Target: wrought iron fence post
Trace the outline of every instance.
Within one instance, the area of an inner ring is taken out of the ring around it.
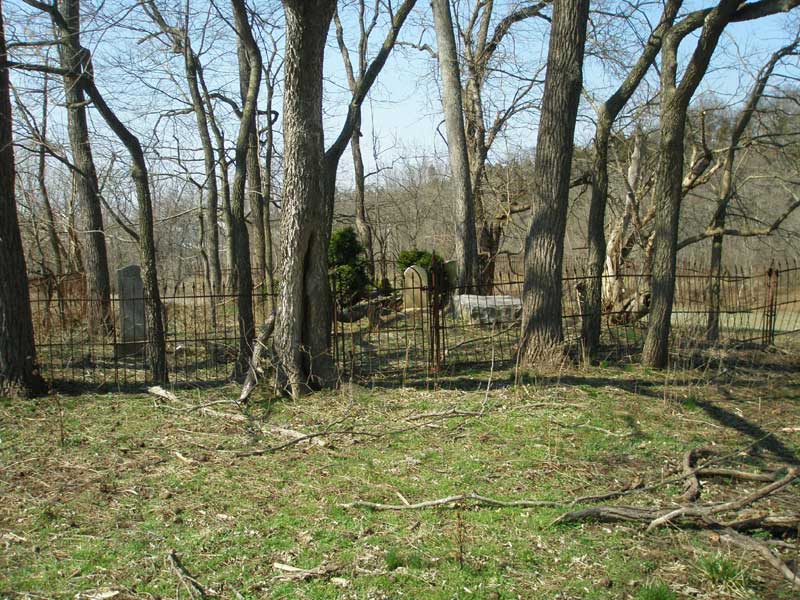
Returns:
[[[775,337],[775,330],[777,307],[778,275],[778,270],[773,263],[768,270],[766,274],[766,297],[764,307],[762,338],[762,343],[766,346],[773,345]]]

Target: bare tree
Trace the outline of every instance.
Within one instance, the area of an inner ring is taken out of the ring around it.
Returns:
[[[498,11],[493,0],[475,3],[465,22],[458,25],[461,36],[464,84],[462,95],[471,188],[477,226],[478,262],[478,284],[484,293],[490,293],[494,279],[496,259],[502,244],[504,231],[509,222],[509,213],[519,210],[528,211],[528,202],[512,206],[506,199],[491,207],[492,189],[487,184],[486,167],[490,150],[514,116],[530,111],[536,107],[530,96],[538,84],[536,75],[519,74],[520,83],[503,105],[498,106],[492,115],[487,103],[494,95],[488,88],[491,75],[494,69],[498,53],[516,25],[532,18],[548,19],[544,11],[550,2],[536,2],[513,6],[491,28]],[[497,70],[504,72],[512,61],[501,60]]]
[[[532,195],[532,218],[525,244],[525,274],[523,295],[522,335],[519,351],[522,364],[533,364],[536,360],[558,361],[562,339],[562,265],[575,125],[582,84],[582,72],[589,4],[588,0],[555,0],[547,63],[547,73],[537,142]]]
[[[255,329],[252,300],[253,283],[251,269],[249,236],[245,215],[245,189],[249,168],[260,169],[255,145],[257,100],[260,86],[262,65],[261,55],[253,35],[244,0],[231,0],[236,30],[242,50],[240,54],[240,74],[244,68],[247,75],[247,84],[242,86],[244,100],[235,150],[235,170],[231,193],[232,229],[233,247],[237,273],[237,298],[239,337],[239,349],[234,373],[235,379],[243,376],[249,366]],[[263,217],[257,221],[257,228],[263,241]],[[261,194],[259,178],[255,192]]]
[[[137,235],[142,265],[148,330],[148,343],[147,347],[152,377],[155,382],[163,383],[168,380],[162,304],[158,284],[155,237],[153,227],[153,211],[148,170],[141,144],[138,138],[119,118],[107,103],[95,83],[95,76],[91,53],[81,45],[75,28],[80,24],[72,20],[74,15],[80,15],[80,0],[63,0],[63,6],[68,10],[66,18],[58,6],[44,3],[37,0],[23,0],[29,5],[48,14],[58,35],[59,44],[76,62],[71,64],[70,69],[62,69],[61,74],[75,75],[74,84],[89,98],[108,126],[125,147],[131,158],[131,177],[133,181],[139,208],[139,230]]]
[[[87,283],[87,293],[91,301],[89,316],[89,326],[98,325],[103,332],[111,332],[113,325],[111,309],[109,269],[98,180],[89,138],[84,87],[80,83],[82,66],[81,57],[77,50],[81,48],[80,33],[81,28],[80,5],[77,0],[59,0],[57,5],[67,27],[55,27],[60,42],[58,48],[61,66],[64,70],[63,81],[67,113],[67,125],[74,168],[73,181],[75,192],[81,211],[85,242],[82,253]]]
[[[678,238],[678,224],[682,197],[684,143],[687,111],[691,98],[704,76],[724,28],[733,20],[744,20],[788,10],[800,4],[798,0],[766,0],[743,5],[736,0],[721,0],[714,8],[697,12],[672,27],[666,35],[662,46],[661,85],[661,102],[659,156],[654,192],[655,204],[655,233],[653,244],[652,298],[650,307],[648,331],[642,357],[643,364],[661,368],[667,364],[672,309],[675,289],[675,274]],[[678,82],[678,50],[681,40],[702,25],[697,44]]]
[[[445,120],[451,176],[451,186],[453,190],[456,216],[455,245],[455,254],[458,267],[458,286],[463,287],[473,287],[477,284],[478,259],[475,221],[475,211],[464,122],[461,81],[454,29],[450,7],[450,0],[431,0],[437,41],[438,59],[442,83],[442,103]]]
[[[15,195],[15,167],[12,134],[12,120],[10,96],[9,73],[2,9],[0,3],[0,275],[4,282],[0,289],[0,395],[12,395],[35,396],[46,392],[47,387],[38,370],[25,261],[18,219]]]
[[[587,283],[585,313],[582,324],[582,341],[587,352],[594,353],[599,343],[602,308],[603,271],[606,262],[605,213],[608,200],[609,177],[608,172],[609,143],[615,121],[638,87],[655,60],[660,50],[664,34],[671,27],[683,0],[667,0],[659,22],[648,38],[640,55],[618,88],[598,109],[594,141],[592,172],[592,191],[588,222],[588,269],[590,277]],[[629,172],[629,191],[625,214],[629,216],[632,210],[633,192],[640,171],[638,161],[632,161],[632,167]],[[620,242],[622,238],[618,234],[613,245],[621,249]]]
[[[203,188],[206,198],[206,217],[203,223],[205,243],[204,252],[208,262],[210,286],[213,294],[218,295],[222,293],[222,282],[219,243],[219,226],[218,222],[219,200],[219,192],[217,182],[215,152],[210,133],[209,120],[199,82],[200,72],[202,67],[200,58],[193,48],[188,28],[190,4],[187,0],[183,23],[177,26],[168,24],[154,0],[147,0],[142,4],[145,11],[164,34],[169,37],[171,50],[182,55],[184,66],[184,74],[202,148],[205,174]]]
[[[284,177],[281,228],[280,282],[275,339],[276,350],[291,393],[295,397],[302,395],[308,388],[326,383],[333,377],[333,367],[329,353],[331,307],[327,268],[327,246],[329,226],[329,193],[325,169],[322,110],[323,54],[328,31],[335,6],[335,0],[284,0],[286,23],[283,126],[284,132]]]

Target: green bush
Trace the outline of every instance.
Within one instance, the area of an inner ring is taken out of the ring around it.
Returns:
[[[354,303],[363,297],[370,283],[364,256],[364,250],[353,227],[347,227],[336,231],[332,234],[328,249],[329,271],[331,275],[334,296],[338,304],[342,306]]]
[[[340,306],[345,306],[357,302],[363,295],[369,283],[369,278],[365,270],[363,265],[340,265],[330,269],[333,282],[333,291],[336,299]]]
[[[401,273],[411,266],[416,265],[426,269],[430,273],[432,266],[443,263],[442,259],[434,252],[432,253],[427,251],[414,248],[400,252],[397,259],[397,266]]]
[[[364,258],[364,249],[358,238],[357,234],[351,226],[333,231],[329,244],[328,251],[328,261],[330,267],[336,267],[344,265],[355,265],[363,262]]]
[[[436,285],[437,291],[444,292],[447,287],[447,279],[444,267],[444,261],[437,253],[414,248],[400,252],[397,259],[397,266],[402,274],[410,266],[416,265],[424,268],[429,275],[431,283]]]

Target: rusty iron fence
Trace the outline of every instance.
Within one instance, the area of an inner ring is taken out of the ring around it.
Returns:
[[[331,348],[342,377],[401,377],[412,372],[438,373],[458,367],[514,363],[519,340],[523,279],[517,270],[500,266],[490,289],[453,288],[431,279],[407,278],[395,268],[389,270],[388,284],[365,300],[336,306],[332,321]],[[720,276],[719,339],[710,345],[707,336],[711,275],[702,265],[683,264],[678,268],[672,324],[671,347],[676,350],[710,346],[778,346],[800,330],[800,268],[795,264],[777,264],[763,271],[747,272],[737,267]],[[31,303],[40,365],[45,378],[57,384],[78,384],[83,388],[111,389],[140,386],[149,382],[148,360],[142,352],[125,353],[122,335],[121,301],[115,290],[110,311],[114,327],[108,334],[89,326],[95,317],[81,276],[70,276],[61,281],[31,280]],[[201,274],[163,285],[161,292],[165,315],[169,376],[172,384],[195,386],[220,384],[230,380],[238,347],[237,296],[234,292],[212,293]],[[625,272],[616,280],[629,304],[607,305],[602,314],[602,353],[608,357],[637,360],[647,329],[646,301],[647,275]],[[580,353],[580,333],[584,310],[583,296],[588,276],[576,266],[564,270],[562,321],[565,343]],[[260,283],[252,293],[256,323],[263,322],[274,308],[275,296]]]

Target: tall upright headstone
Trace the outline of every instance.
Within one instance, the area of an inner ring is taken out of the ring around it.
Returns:
[[[413,309],[427,309],[428,305],[428,292],[427,288],[429,283],[427,271],[423,268],[416,265],[412,265],[405,270],[403,274],[403,306],[404,310]]]
[[[118,292],[120,304],[121,340],[117,345],[116,352],[117,356],[125,356],[141,353],[145,348],[147,337],[147,332],[145,316],[145,308],[144,289],[141,274],[141,268],[137,265],[130,265],[117,271]]]

